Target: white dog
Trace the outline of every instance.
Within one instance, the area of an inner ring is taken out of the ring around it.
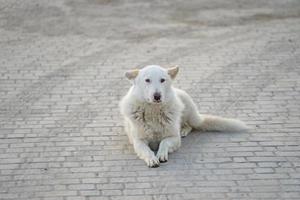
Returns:
[[[120,103],[121,112],[125,120],[125,130],[128,134],[129,140],[138,156],[146,162],[149,167],[158,167],[160,163],[168,161],[168,154],[178,149],[181,144],[181,137],[187,136],[193,129],[211,131],[237,131],[247,129],[247,126],[242,122],[238,120],[206,115],[200,115],[195,104],[189,95],[185,91],[172,87],[172,81],[176,76],[179,69],[177,66],[172,68],[166,69],[156,65],[151,65],[139,70],[134,70],[126,72],[126,76],[133,84],[129,91],[123,98]],[[156,155],[151,149],[158,150]]]

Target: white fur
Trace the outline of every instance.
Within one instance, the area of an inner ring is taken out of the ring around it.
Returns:
[[[164,162],[168,160],[168,154],[178,149],[181,143],[181,136],[186,136],[193,129],[211,131],[237,131],[247,129],[247,126],[241,121],[233,119],[227,119],[219,117],[206,115],[200,115],[195,104],[189,95],[183,90],[177,89],[172,86],[172,79],[174,79],[178,71],[178,67],[166,69],[156,65],[151,65],[139,70],[134,70],[126,73],[126,77],[131,80],[133,85],[128,92],[123,98],[120,103],[120,109],[125,121],[125,130],[128,135],[130,143],[134,145],[134,149],[138,156],[146,162],[149,167],[158,167],[160,162]],[[161,101],[156,103],[152,95],[157,92],[161,94]],[[157,149],[158,146],[158,150],[156,156],[151,149]],[[146,79],[150,80],[148,83]],[[161,82],[163,78],[165,81]]]

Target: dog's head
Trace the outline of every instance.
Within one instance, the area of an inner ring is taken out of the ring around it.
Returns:
[[[178,66],[166,69],[161,67],[157,65],[149,65],[140,70],[132,70],[125,73],[125,75],[133,84],[133,94],[140,100],[144,102],[153,103],[157,104],[165,102],[172,98],[173,93],[169,91],[171,91],[171,87],[172,81],[176,76],[179,70]]]

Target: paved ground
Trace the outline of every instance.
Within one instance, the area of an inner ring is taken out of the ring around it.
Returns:
[[[152,200],[179,199],[246,199],[300,199],[300,4],[299,0],[240,0],[146,1],[130,0],[126,1],[98,0],[73,1],[67,0],[34,0],[28,1],[0,0],[0,193],[0,199],[61,200],[83,200],[148,199]],[[181,70],[175,85],[188,91],[195,100],[201,112],[240,118],[252,126],[249,133],[194,133],[183,139],[182,148],[171,155],[169,161],[154,169],[147,168],[143,162],[137,158],[124,133],[117,104],[130,85],[122,75],[128,69],[147,64],[158,64],[166,66],[179,63]]]

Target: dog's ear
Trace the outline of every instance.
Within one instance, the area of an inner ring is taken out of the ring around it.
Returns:
[[[126,72],[125,75],[129,80],[135,79],[137,76],[139,72],[139,70],[137,69],[133,70],[131,70]]]
[[[173,67],[167,69],[168,73],[173,80],[176,76],[179,70],[179,68],[177,65]]]

